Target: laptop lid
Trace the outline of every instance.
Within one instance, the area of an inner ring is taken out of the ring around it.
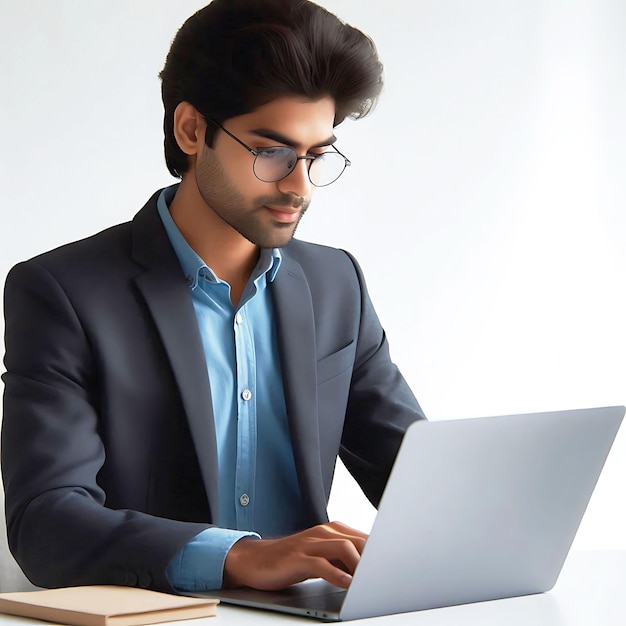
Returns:
[[[605,408],[415,423],[407,430],[382,499],[372,531],[347,593],[322,581],[310,581],[279,593],[242,590],[217,592],[222,601],[300,614],[330,620],[363,618],[543,592],[554,586],[624,415],[624,407]],[[322,596],[329,595],[328,605]]]

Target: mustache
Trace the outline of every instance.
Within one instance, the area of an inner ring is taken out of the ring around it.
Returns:
[[[261,196],[255,199],[258,206],[263,206],[268,205],[276,207],[282,206],[296,209],[303,208],[305,211],[311,201],[304,197],[286,194],[282,194],[279,196]]]

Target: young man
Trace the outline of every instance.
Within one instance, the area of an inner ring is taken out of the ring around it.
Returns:
[[[263,589],[279,588],[313,576],[347,587],[367,536],[327,518],[326,507],[338,454],[374,505],[379,501],[405,429],[423,413],[389,356],[386,339],[368,297],[359,267],[346,252],[291,240],[316,187],[333,183],[350,163],[335,145],[334,128],[347,116],[359,117],[372,109],[382,85],[382,68],[370,39],[308,0],[215,0],[182,25],[162,71],[166,162],[181,184],[156,192],[132,221],[19,264],[10,272],[5,289],[6,345],[2,461],[10,547],[27,576],[37,585],[122,584],[172,591],[246,585]]]

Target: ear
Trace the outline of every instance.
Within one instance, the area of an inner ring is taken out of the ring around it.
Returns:
[[[206,128],[206,122],[203,116],[197,111],[193,105],[184,101],[178,104],[174,113],[174,134],[177,142],[181,150],[186,154],[193,157],[201,153],[204,147],[204,140]]]

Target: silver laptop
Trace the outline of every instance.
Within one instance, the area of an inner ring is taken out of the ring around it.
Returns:
[[[624,406],[556,412],[414,423],[406,432],[368,540],[348,591],[319,580],[308,581],[279,592],[265,592],[245,589],[205,593],[228,603],[285,612],[331,621],[348,620],[545,592],[553,587],[560,572],[623,417]]]

